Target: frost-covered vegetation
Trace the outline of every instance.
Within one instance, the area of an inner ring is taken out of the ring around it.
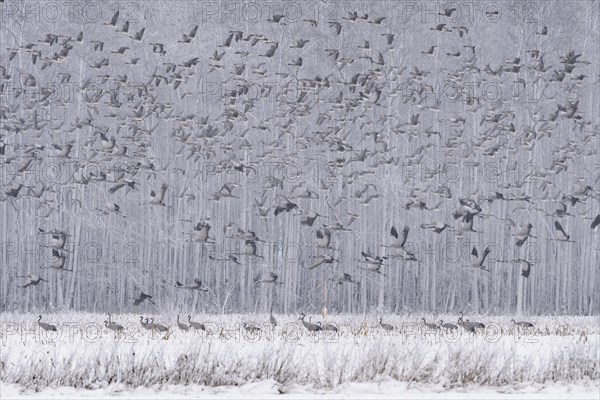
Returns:
[[[392,331],[382,330],[376,317],[327,316],[326,320],[339,328],[338,332],[308,332],[294,316],[276,316],[279,324],[272,329],[266,314],[250,317],[246,315],[205,315],[192,318],[205,323],[207,331],[180,331],[172,315],[154,316],[155,320],[170,328],[165,334],[142,329],[137,315],[120,315],[112,317],[125,327],[123,334],[116,334],[103,327],[104,314],[74,314],[50,315],[46,318],[57,327],[57,332],[47,332],[36,326],[36,315],[4,314],[2,318],[2,349],[0,353],[0,370],[3,384],[15,384],[35,390],[62,386],[91,389],[103,388],[115,383],[130,388],[160,385],[183,385],[226,386],[271,380],[277,382],[279,391],[285,393],[289,385],[302,385],[317,388],[332,388],[349,382],[375,382],[384,379],[454,387],[468,385],[499,387],[530,383],[592,383],[600,378],[600,329],[595,318],[579,317],[543,317],[534,319],[535,329],[519,331],[511,327],[510,317],[479,317],[487,328],[472,335],[460,329],[454,333],[424,329],[421,319],[434,320],[431,315],[383,316],[384,320],[395,326]],[[244,324],[261,327],[259,334],[251,333],[244,328]],[[453,316],[435,316],[449,321],[454,320]],[[322,316],[314,316],[313,321],[322,320]]]

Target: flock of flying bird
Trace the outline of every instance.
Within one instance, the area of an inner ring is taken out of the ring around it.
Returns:
[[[57,197],[62,185],[26,182],[28,171],[46,160],[76,162],[77,168],[69,185],[83,192],[99,187],[108,202],[89,211],[125,221],[135,206],[173,207],[174,202],[223,205],[243,200],[243,184],[226,182],[215,193],[190,192],[193,167],[210,160],[222,174],[234,172],[247,176],[255,172],[254,161],[240,155],[250,152],[258,163],[271,160],[317,167],[320,153],[326,157],[325,165],[342,183],[328,181],[324,175],[313,186],[307,179],[291,182],[270,174],[261,191],[254,191],[253,218],[272,224],[284,214],[300,215],[299,228],[311,230],[320,254],[306,264],[309,271],[344,262],[331,253],[333,233],[347,233],[361,214],[350,206],[377,207],[385,192],[376,178],[384,171],[399,171],[404,164],[416,165],[437,157],[436,149],[451,158],[479,157],[508,162],[512,155],[547,153],[549,167],[532,170],[522,179],[502,185],[490,193],[459,194],[451,184],[437,180],[442,170],[428,172],[426,182],[406,190],[404,202],[392,197],[396,208],[424,213],[423,222],[417,226],[438,235],[447,230],[461,236],[477,233],[475,222],[492,217],[514,226],[514,246],[522,247],[539,227],[523,218],[520,228],[510,215],[492,215],[485,209],[498,202],[516,205],[512,213],[525,209],[533,219],[553,218],[553,241],[574,242],[564,221],[587,222],[594,231],[600,225],[598,171],[588,174],[570,170],[575,161],[597,158],[600,130],[580,106],[579,91],[599,82],[590,72],[593,63],[574,50],[566,50],[555,60],[541,48],[533,48],[493,66],[481,63],[483,49],[474,44],[468,27],[431,23],[423,37],[433,43],[409,55],[427,66],[440,59],[445,67],[432,70],[396,62],[409,56],[400,49],[401,35],[386,26],[388,19],[353,11],[337,19],[297,21],[305,38],[273,35],[232,30],[212,47],[208,59],[198,52],[199,45],[211,47],[198,24],[183,31],[178,41],[149,41],[150,28],[128,22],[118,11],[98,28],[103,34],[51,32],[7,48],[0,65],[0,94],[6,99],[0,107],[0,163],[12,173],[0,199],[15,210],[28,204],[48,206],[42,221],[59,221],[64,207],[78,206],[83,213],[83,196],[67,206]],[[475,94],[466,95],[459,111],[448,112],[444,100],[434,94],[439,81],[461,87],[469,79],[502,86],[539,84],[556,95],[542,104],[527,108],[525,121],[514,109],[513,100],[504,98],[490,103]],[[388,259],[410,264],[420,257],[407,245],[412,226],[390,226],[384,254],[364,247],[355,253],[366,273],[385,275]],[[52,119],[43,110],[64,106],[50,82],[66,85],[74,82],[86,99],[73,121]],[[38,234],[49,238],[45,245],[52,256],[43,268],[69,272],[68,230],[39,228]],[[230,87],[221,94],[222,112],[202,115],[193,107],[201,81],[220,76]],[[243,257],[263,257],[258,250],[260,240],[255,231],[230,223],[224,227],[244,245],[241,253],[210,257],[213,262],[243,264]],[[186,229],[187,243],[214,243],[210,216]],[[472,247],[470,269],[492,272],[485,261],[492,249]],[[273,15],[263,23],[267,31],[274,32],[286,25],[286,15]],[[254,277],[255,284],[283,284],[279,271]],[[190,283],[176,281],[175,289],[209,291],[197,277]],[[533,264],[525,258],[502,261],[519,265],[522,277],[529,278]],[[337,284],[359,284],[350,272],[341,272],[328,278]],[[364,34],[369,36],[353,45],[321,48],[346,35],[349,41]],[[28,273],[23,288],[49,282],[37,273]],[[552,147],[552,141],[561,129],[572,136],[560,146]],[[154,158],[163,150],[187,167]],[[557,180],[567,175],[578,187],[564,190]],[[434,217],[443,205],[454,209],[449,219]],[[166,175],[178,175],[185,185],[159,182]],[[554,34],[546,25],[533,34],[541,39]],[[142,291],[134,301],[135,306],[154,298]],[[148,193],[147,201],[134,202],[135,193]],[[441,10],[440,18],[451,17],[456,9]],[[557,205],[554,211],[541,206],[545,201]],[[314,207],[315,203],[329,207],[329,213]],[[161,328],[146,319],[141,326]],[[420,144],[412,153],[405,154],[414,143]],[[85,169],[91,164],[105,166],[91,170]],[[267,113],[274,98],[277,108]],[[458,325],[472,326],[461,318]]]

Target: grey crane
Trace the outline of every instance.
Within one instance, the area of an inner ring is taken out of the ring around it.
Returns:
[[[322,330],[322,328],[318,325],[310,322],[306,322],[305,319],[305,315],[303,312],[300,316],[299,320],[301,321],[303,325],[308,331],[312,332],[316,332]]]
[[[338,332],[338,327],[331,323],[325,322],[321,323],[320,321],[316,323],[319,325],[318,326],[322,329],[321,330],[327,331],[331,331]]]
[[[5,191],[5,194],[9,197],[17,198],[18,195],[22,188],[29,188],[31,187],[18,183],[12,182],[11,184],[11,188],[7,191]]]
[[[560,234],[558,238],[556,239],[560,241],[571,242],[570,237],[570,235],[566,233],[559,221],[555,221],[555,225],[554,223],[555,228]]]
[[[152,328],[148,322],[148,318],[147,317],[145,322],[142,315],[141,317],[140,315],[140,323],[143,328],[147,330],[153,329]]]
[[[271,308],[270,313],[269,320],[272,326],[275,327],[277,325],[277,321],[273,315],[272,310]]]
[[[298,208],[297,204],[294,203],[286,199],[284,200],[286,201],[275,207],[274,214],[276,216],[285,211],[285,212],[289,212],[293,210]]]
[[[161,186],[160,190],[157,192],[154,190],[151,191],[150,196],[150,200],[148,204],[152,205],[156,205],[165,206],[164,201],[165,194],[168,187],[164,182]]]
[[[386,276],[386,274],[385,274],[380,271],[382,264],[379,264],[367,263],[365,267],[358,266],[358,268],[363,269],[363,270],[372,272],[377,273],[381,275]]]
[[[124,327],[121,325],[115,322],[111,321],[111,316],[109,312],[108,314],[108,320],[105,320],[104,323],[107,328],[113,331],[118,332],[123,331]]]
[[[522,247],[529,237],[534,237],[530,235],[530,231],[531,231],[533,225],[529,222],[528,224],[522,227],[516,234],[516,246],[518,247]]]
[[[439,329],[439,327],[438,325],[434,323],[430,323],[426,322],[425,318],[422,318],[422,322],[427,329],[435,330]]]
[[[51,235],[51,239],[47,246],[57,250],[62,250],[66,242],[67,237],[71,235],[61,231],[45,231],[39,227],[39,234],[46,234]]]
[[[56,249],[52,249],[52,256],[50,260],[49,265],[45,267],[40,267],[43,268],[49,268],[62,271],[72,272],[74,270],[70,269],[65,269],[64,267],[66,260],[66,259],[65,255],[60,252],[60,251]]]
[[[109,23],[103,23],[103,25],[107,25],[111,26],[116,27],[116,26],[118,19],[119,15],[119,11],[116,11],[111,19]]]
[[[23,276],[18,276],[17,274],[17,277],[22,278],[27,278],[27,279],[26,283],[20,286],[22,288],[26,288],[30,286],[36,286],[41,282],[48,282],[48,281],[35,274],[30,274]]]
[[[246,240],[244,245],[243,254],[243,255],[256,257],[261,258],[265,258],[257,253],[258,247],[255,241]]]
[[[462,217],[465,217],[469,215],[473,216],[478,214],[482,212],[481,208],[475,200],[465,198],[461,198],[459,201],[460,206],[453,214],[454,219],[458,219]]]
[[[518,258],[510,262],[513,263],[518,264],[521,268],[521,274],[524,278],[528,278],[530,274],[531,270],[532,263],[526,260]]]
[[[520,328],[534,328],[534,326],[532,323],[525,321],[516,321],[513,319],[511,319],[512,324]]]
[[[474,321],[472,322],[468,319],[465,320],[466,323],[471,325],[474,329],[485,329],[485,325],[482,323]]]
[[[183,331],[189,331],[190,327],[190,326],[180,322],[180,317],[181,316],[177,315],[177,324],[179,329]]]
[[[473,321],[472,322],[467,319],[465,321],[470,324],[473,328],[478,329],[485,329],[485,325],[484,324],[479,322]],[[462,311],[460,314],[461,319],[464,317]]]
[[[300,223],[301,225],[312,226],[317,217],[322,216],[316,212],[312,211],[307,211]]]
[[[209,234],[211,227],[207,222],[198,222],[194,229],[192,233],[192,240],[190,241],[201,243],[207,243],[210,241]]]
[[[467,321],[469,320],[464,321],[461,314],[457,321],[458,326],[462,327],[462,328],[468,332],[475,333],[475,328]]]
[[[437,234],[439,234],[445,230],[447,228],[452,228],[452,227],[443,222],[437,221],[436,222],[432,222],[427,224],[425,223],[420,225],[421,228],[426,229],[430,229]]]
[[[390,232],[391,238],[391,243],[384,247],[388,247],[394,249],[394,254],[391,256],[406,261],[415,261],[417,260],[414,254],[403,247],[406,243],[409,231],[409,227],[407,226],[404,227],[401,236],[393,225]]]
[[[152,329],[157,330],[161,332],[166,332],[170,329],[168,327],[157,322],[155,324],[154,319],[155,318],[151,318],[151,322],[150,325]]]
[[[375,267],[379,267],[383,265],[383,261],[388,258],[386,257],[377,256],[373,257],[369,252],[366,252],[362,251],[361,254],[363,256],[364,260],[363,261],[367,264],[368,268],[370,266]]]
[[[269,272],[269,275],[266,277],[261,277],[259,276],[254,278],[254,282],[255,284],[262,283],[266,283],[283,284],[283,282],[277,282],[278,276],[277,274],[273,272]]]
[[[458,230],[458,232],[461,236],[463,233],[472,232],[479,232],[473,229],[474,219],[475,214],[466,214],[462,219],[461,226]]]
[[[97,208],[95,209],[101,212],[105,215],[107,215],[111,213],[117,215],[121,217],[126,218],[127,217],[120,212],[120,207],[117,203],[111,202],[107,202],[104,209]]]
[[[458,329],[458,326],[454,324],[448,323],[444,323],[443,320],[440,320],[439,322],[439,326],[444,329],[447,330],[454,330]]]
[[[256,334],[260,333],[261,329],[257,326],[256,325],[244,322],[243,325],[244,329],[249,333],[252,334]]]
[[[316,233],[317,241],[317,246],[320,248],[329,248],[331,240],[331,231],[325,228],[322,232],[319,228]]]
[[[57,330],[56,326],[48,323],[41,322],[42,316],[43,315],[39,315],[38,322],[37,321],[38,326],[46,331],[54,331],[56,332]]]
[[[333,264],[331,263],[336,262],[339,260],[335,260],[333,256],[327,255],[323,255],[325,256],[318,256],[316,261],[308,268],[311,269],[311,270],[320,266],[320,265],[327,264]]]
[[[190,327],[196,330],[201,330],[206,331],[206,326],[202,323],[196,322],[191,320],[191,315],[188,315],[188,322]]]
[[[246,240],[255,242],[260,240],[259,238],[254,231],[249,231],[247,232],[240,228],[238,228],[238,231],[235,237],[243,240],[246,241]]]
[[[137,306],[138,305],[139,305],[146,300],[147,300],[153,304],[156,305],[152,299],[152,296],[144,293],[145,292],[141,292],[138,298],[134,299],[134,301],[133,305]]]
[[[384,330],[388,331],[392,331],[394,328],[394,326],[390,324],[384,323],[382,317],[380,317],[379,324]]]
[[[342,274],[335,278],[329,278],[330,281],[335,281],[338,285],[342,285],[344,283],[349,283],[358,284],[358,282],[354,281],[349,273],[340,273]]]
[[[208,288],[202,287],[202,282],[199,278],[195,278],[193,284],[185,285],[178,281],[176,281],[176,288],[182,289],[186,289],[195,290],[206,292],[208,291]]]
[[[243,264],[239,262],[238,258],[235,254],[229,253],[222,258],[217,258],[211,255],[208,256],[209,259],[215,261],[228,262],[232,262],[238,265],[242,265]]]
[[[391,237],[390,239],[391,243],[386,247],[395,248],[401,248],[405,245],[408,235],[410,227],[406,226],[403,228],[402,235],[400,235],[394,226],[392,226],[390,232]]]
[[[142,29],[134,34],[134,36],[130,36],[130,38],[134,39],[136,41],[142,41],[143,35],[144,37],[145,29],[146,28],[142,28]]]
[[[197,31],[199,26],[197,25],[193,27],[189,34],[183,34],[181,40],[178,40],[178,42],[183,43],[191,43],[192,39],[194,39],[196,36]]]
[[[478,252],[475,246],[474,246],[471,253],[472,256],[477,257],[476,261],[465,267],[469,267],[483,270],[488,272],[492,272],[491,271],[483,266],[483,262],[484,263],[486,258],[492,250],[488,247],[485,248],[481,256],[479,258]]]

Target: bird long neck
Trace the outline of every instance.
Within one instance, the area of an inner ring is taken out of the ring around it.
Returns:
[[[38,319],[38,324],[41,320],[42,318],[41,314]]]

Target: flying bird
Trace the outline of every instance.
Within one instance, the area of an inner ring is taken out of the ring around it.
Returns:
[[[142,303],[146,300],[147,300],[154,305],[156,305],[156,304],[152,299],[153,297],[143,292],[141,292],[138,298],[134,299],[133,305],[136,306],[140,305]]]
[[[560,233],[559,234],[558,240],[563,241],[570,242],[570,235],[567,234],[563,228],[559,221],[555,221],[554,225],[556,230]]]
[[[529,222],[528,224],[524,226],[517,232],[516,237],[516,246],[518,247],[522,247],[529,237],[531,236],[530,233],[533,225]]]
[[[194,283],[186,285],[181,283],[178,281],[176,281],[176,288],[185,289],[196,290],[206,292],[208,291],[208,288],[203,288],[202,286],[202,282],[200,279],[196,278],[195,277],[194,282]]]
[[[483,264],[484,264],[485,260],[491,251],[490,247],[486,247],[480,257],[478,254],[478,252],[475,246],[474,246],[471,251],[471,255],[477,258],[476,261],[465,267],[470,267],[480,269],[488,272],[492,271],[486,268],[485,268]]]
[[[23,276],[16,276],[22,278],[27,278],[25,284],[24,284],[19,287],[23,288],[26,288],[30,286],[36,286],[41,282],[48,282],[48,281],[35,274],[30,274]]]

